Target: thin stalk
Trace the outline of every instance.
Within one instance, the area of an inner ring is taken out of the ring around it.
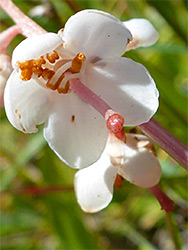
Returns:
[[[70,88],[79,96],[85,101],[95,108],[105,119],[105,115],[108,110],[112,109],[108,104],[93,92],[83,84],[82,84],[80,80],[76,79],[72,79],[71,81],[70,79]]]
[[[21,29],[19,25],[16,25],[12,26],[4,31],[0,33],[0,54],[5,54],[6,52],[6,50],[8,46],[12,40],[16,35],[21,33]]]
[[[11,0],[0,0],[0,5],[14,21],[15,23],[19,25],[22,32],[21,32],[24,36],[28,37],[32,36],[46,33],[46,31],[40,26],[31,19],[24,14]]]
[[[152,118],[149,122],[138,126],[142,131],[145,134],[152,139],[155,143],[169,154],[187,170],[188,170],[188,149],[186,145],[185,145],[179,140],[175,137],[167,130],[161,126],[158,122],[153,119]]]
[[[167,214],[166,213],[165,218],[166,225],[171,236],[171,238],[174,244],[176,250],[182,249],[182,245],[181,238],[178,226],[175,220],[174,215],[175,214]]]
[[[150,188],[148,188],[151,193],[156,197],[159,202],[161,206],[161,209],[166,211],[168,213],[172,212],[174,209],[174,205],[173,201],[169,199],[167,195],[162,191],[158,185],[155,186]]]

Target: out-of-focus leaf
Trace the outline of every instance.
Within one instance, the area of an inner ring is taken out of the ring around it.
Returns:
[[[177,10],[180,10],[180,4],[178,9],[174,9],[176,8],[176,2],[174,6],[172,3],[172,1],[167,0],[163,0],[162,2],[155,0],[147,0],[148,4],[156,8],[157,10],[165,19],[170,25],[175,32],[182,38],[185,43],[187,43],[187,33],[186,29],[185,32],[182,26],[178,20]],[[187,15],[186,17],[185,15],[185,23],[186,21]],[[181,12],[183,14],[185,13],[183,10],[183,13]],[[179,2],[181,2],[180,0]]]
[[[182,243],[181,236],[179,232],[179,229],[176,222],[173,214],[171,212],[170,214],[166,214],[166,224],[169,230],[170,234],[175,246],[176,246],[176,249],[182,249]]]
[[[2,174],[1,189],[3,190],[7,188],[10,184],[14,177],[16,176],[19,169],[21,167],[27,163],[46,143],[46,142],[43,136],[42,131],[41,131],[36,134],[31,136],[31,138],[20,153],[15,157],[15,160],[13,165],[9,166],[9,168],[5,170]]]
[[[59,237],[60,245],[65,249],[99,249],[97,245],[93,240],[91,236],[88,232],[83,225],[82,220],[76,208],[74,207],[78,207],[77,202],[75,205],[75,198],[74,194],[66,193],[64,192],[63,194],[49,195],[45,196],[44,200],[48,209],[48,215],[53,227],[55,231]],[[55,182],[57,183],[61,183],[65,182],[65,178],[59,174],[60,169],[55,165],[56,160],[54,160],[53,153],[49,151],[48,156],[48,161],[44,158],[40,159],[40,164],[45,180],[45,182],[51,184]],[[67,166],[63,166],[68,170],[69,170]],[[73,194],[74,199],[71,198]]]
[[[134,227],[135,226],[131,225],[127,220],[126,223],[122,223],[122,221],[118,220],[115,221],[110,223],[110,225],[108,225],[109,230],[113,232],[118,233],[118,234],[123,235],[134,243],[135,246],[141,245],[139,246],[145,246],[147,250],[157,250],[157,247],[156,247],[147,240],[144,236],[134,229]]]

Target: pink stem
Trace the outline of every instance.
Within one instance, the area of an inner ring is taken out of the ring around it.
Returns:
[[[168,198],[166,194],[162,191],[158,185],[155,186],[150,188],[148,188],[151,193],[157,198],[161,206],[161,209],[165,210],[168,213],[173,211],[174,209],[174,205],[173,201]]]
[[[188,149],[186,145],[185,145],[179,140],[175,137],[167,130],[161,126],[158,122],[153,119],[152,118],[149,122],[138,126],[145,134],[149,137],[159,146],[163,149],[176,160],[187,170],[188,170]]]
[[[70,79],[70,88],[79,96],[85,101],[95,108],[104,118],[106,113],[111,107],[104,101],[83,84],[82,84],[80,80],[76,79],[72,79],[71,81]]]
[[[24,14],[11,0],[0,0],[0,5],[14,21],[15,23],[19,25],[23,35],[27,37],[46,33],[46,31],[36,23]]]
[[[12,40],[17,34],[21,33],[21,29],[19,25],[15,25],[7,29],[1,33],[0,34],[0,54],[5,54],[6,52],[6,50],[9,44]]]

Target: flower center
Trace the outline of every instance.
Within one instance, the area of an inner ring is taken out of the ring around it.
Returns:
[[[59,53],[55,50],[51,53],[49,53],[44,56],[42,56],[38,59],[33,59],[23,62],[19,62],[18,65],[21,72],[20,76],[21,80],[26,81],[30,80],[31,78],[39,80],[39,84],[40,83],[53,90],[57,90],[59,94],[60,93],[67,93],[70,85],[69,80],[75,78],[79,78],[81,69],[83,65],[85,59],[85,55],[83,53],[79,53],[72,59],[69,54],[67,59],[67,56],[64,52],[63,54],[60,47],[59,49]]]

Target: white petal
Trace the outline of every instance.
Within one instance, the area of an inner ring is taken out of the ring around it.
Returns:
[[[112,199],[113,195],[113,187],[117,172],[117,168],[112,166],[109,157],[104,154],[99,161],[88,167],[77,172],[75,178],[75,189],[78,202],[83,210],[90,213],[99,211],[104,208],[109,204]]]
[[[10,75],[13,70],[12,66],[11,65],[11,57],[5,54],[0,54],[0,96],[2,96],[3,95],[5,86],[8,79]]]
[[[120,20],[109,14],[102,11],[94,10],[84,10],[77,13],[70,18],[67,22],[64,29],[62,36],[64,43],[64,48],[65,48],[77,54],[81,52],[84,53],[87,59],[90,59],[98,57],[102,58],[110,56],[121,56],[125,50],[127,42],[127,39],[133,39],[128,29],[124,26]]]
[[[127,146],[125,143],[125,162],[121,169],[120,167],[118,173],[123,177],[132,183],[139,186],[147,188],[154,186],[159,182],[161,175],[161,168],[157,158],[152,152],[145,148],[138,148],[136,149],[133,144],[133,147]],[[126,139],[129,140],[129,134]],[[129,144],[131,143],[126,143]]]
[[[62,45],[62,41],[58,35],[54,33],[48,33],[31,37],[30,37],[24,40],[17,46],[13,52],[12,60],[12,64],[14,68],[15,66],[17,61],[22,62],[33,59],[36,59],[43,55],[52,51],[57,48],[61,43]]]
[[[7,116],[12,125],[17,128],[17,129],[27,133],[37,132],[37,125],[41,124],[46,121],[50,107],[50,95],[54,93],[49,90],[42,87],[33,80],[25,82],[21,81],[16,71],[14,70],[6,84],[5,91],[4,100],[5,104],[5,108]]]
[[[70,166],[76,168],[81,168],[90,165],[94,162],[98,160],[105,146],[108,134],[105,121],[103,117],[94,109],[88,104],[83,101],[74,93],[69,93],[71,94],[59,95],[56,101],[56,105],[50,114],[48,122],[44,130],[44,135],[50,146],[62,160]]]
[[[85,83],[87,87],[88,87],[97,94],[103,99],[116,111],[123,115],[125,119],[125,126],[135,126],[149,121],[156,111],[158,107],[158,97],[159,95],[154,82],[146,68],[142,65],[131,60],[127,58],[113,58],[99,61],[94,64],[87,65],[86,72],[82,77],[81,81]]]
[[[122,166],[120,165],[124,164],[125,158],[125,143],[117,138],[114,134],[115,133],[109,132],[108,140],[106,145],[105,150],[104,152],[110,157],[111,161],[114,166]]]
[[[145,47],[153,45],[158,39],[158,33],[156,29],[154,27],[148,20],[139,18],[137,19],[132,19],[123,23],[130,31],[133,37],[133,39],[129,46],[127,47],[131,46],[131,43],[137,45],[134,48],[142,46],[143,47]]]

